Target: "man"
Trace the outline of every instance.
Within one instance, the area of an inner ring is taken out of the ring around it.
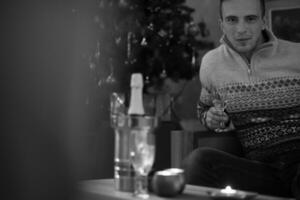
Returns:
[[[198,148],[188,156],[185,162],[186,176],[188,183],[223,188],[228,185],[238,189],[254,191],[265,194],[283,196],[295,196],[299,198],[300,188],[300,68],[300,44],[288,42],[278,39],[265,27],[265,5],[263,0],[220,0],[220,25],[224,34],[219,47],[207,53],[203,58],[200,71],[200,78],[202,89],[198,106],[198,113],[202,123],[208,128],[217,132],[227,131],[235,129],[236,135],[242,145],[245,157],[241,158],[224,152],[208,148]],[[221,101],[227,105],[224,113],[219,105]],[[216,96],[220,96],[222,100],[217,100]]]

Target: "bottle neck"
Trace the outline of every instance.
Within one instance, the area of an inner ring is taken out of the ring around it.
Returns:
[[[131,92],[130,103],[128,113],[130,115],[144,115],[145,113],[143,105],[143,101],[142,88],[140,87],[133,87],[131,88]]]

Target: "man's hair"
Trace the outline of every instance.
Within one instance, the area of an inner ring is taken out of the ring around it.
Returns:
[[[266,13],[265,9],[266,11],[265,4],[265,0],[260,0],[261,7],[262,17],[266,16],[265,15],[265,11]],[[221,19],[223,19],[222,12],[222,5],[224,1],[227,1],[225,0],[220,0],[219,9],[219,14]]]

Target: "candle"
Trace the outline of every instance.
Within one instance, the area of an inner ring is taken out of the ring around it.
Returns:
[[[227,199],[225,198],[232,199],[243,199],[255,197],[258,194],[254,192],[249,192],[238,190],[232,189],[231,186],[227,186],[223,189],[219,190],[208,191],[207,194],[214,198],[220,198]]]
[[[227,186],[223,189],[221,189],[221,193],[227,194],[228,195],[232,195],[236,193],[237,191],[231,188],[231,186]]]

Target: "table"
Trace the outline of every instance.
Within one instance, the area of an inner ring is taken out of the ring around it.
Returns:
[[[126,200],[139,199],[134,197],[133,197],[131,193],[125,192],[121,192],[114,189],[114,183],[113,179],[99,179],[97,180],[91,180],[81,181],[79,184],[79,200]],[[207,191],[211,191],[216,190],[215,188],[203,187],[191,185],[186,185],[184,193],[173,198],[168,198],[160,197],[152,193],[151,192],[149,200],[165,200],[169,199],[184,200],[211,200],[211,197],[208,196]],[[260,195],[254,198],[256,200],[288,200],[287,198],[275,197],[263,195]],[[289,199],[289,200],[293,199],[292,198]]]

